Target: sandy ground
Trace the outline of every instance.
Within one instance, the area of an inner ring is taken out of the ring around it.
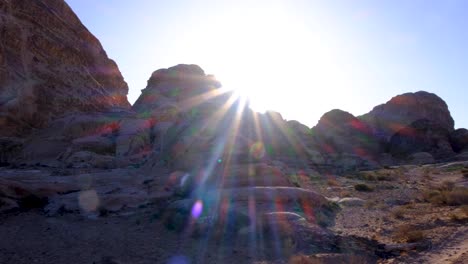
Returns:
[[[288,263],[287,259],[271,250],[268,255],[263,255],[254,248],[249,247],[248,243],[227,237],[223,238],[208,235],[203,238],[196,238],[169,230],[163,225],[156,208],[150,206],[145,208],[141,208],[128,215],[111,215],[103,217],[91,218],[76,214],[48,217],[39,209],[22,212],[9,213],[0,215],[0,263],[93,263],[100,264],[123,263]],[[460,210],[460,206],[440,206],[429,203],[421,197],[427,190],[451,180],[456,186],[468,186],[468,179],[462,176],[459,169],[468,164],[456,164],[427,166],[408,166],[383,170],[372,174],[386,176],[385,180],[357,179],[356,175],[307,180],[300,183],[303,187],[315,190],[329,197],[357,197],[366,201],[362,206],[344,207],[338,215],[336,223],[332,230],[339,234],[370,238],[387,245],[401,243],[395,235],[397,229],[405,225],[422,232],[423,236],[418,242],[425,242],[425,248],[403,250],[396,258],[380,260],[379,263],[468,263],[468,222],[453,221],[452,215]],[[356,191],[353,186],[358,183],[362,183],[374,188],[371,192]]]

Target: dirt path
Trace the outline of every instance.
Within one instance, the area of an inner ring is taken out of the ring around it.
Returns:
[[[422,255],[421,260],[425,263],[449,264],[450,263],[468,263],[468,227],[464,227],[464,228],[453,234],[447,237],[446,241],[432,250]]]

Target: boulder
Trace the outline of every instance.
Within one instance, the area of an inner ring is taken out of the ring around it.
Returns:
[[[450,142],[454,151],[458,153],[465,151],[465,150],[468,151],[468,130],[463,128],[453,131],[450,135]]]
[[[128,88],[115,62],[109,59],[98,40],[87,30],[64,0],[48,0],[38,1],[17,0],[13,1],[4,1],[2,11],[0,15],[0,55],[0,113],[0,126],[7,129],[0,130],[0,136],[25,136],[34,128],[46,127],[49,122],[66,113],[97,111],[103,111],[114,108],[130,109],[130,105],[127,100],[126,96]]]
[[[320,194],[309,190],[292,187],[248,187],[244,188],[240,188],[224,189],[220,192],[213,191],[204,193],[203,197],[208,197],[205,199],[212,199],[220,201],[230,201],[231,206],[239,206],[248,212],[248,210],[253,210],[258,214],[278,211],[277,205],[282,211],[293,212],[300,212],[308,222],[322,226],[330,226],[334,225],[336,214],[338,210],[338,206],[334,203],[330,201]],[[249,207],[254,206],[253,209]]]
[[[375,107],[368,113],[358,118],[369,125],[374,135],[383,143],[389,142],[392,135],[414,122],[421,119],[426,119],[438,125],[451,133],[454,129],[454,122],[447,105],[444,100],[434,94],[423,91],[414,93],[407,93],[396,96],[386,103]]]
[[[389,151],[393,156],[403,158],[411,154],[419,152],[427,152],[433,155],[435,159],[446,159],[454,156],[454,152],[450,144],[450,132],[445,128],[439,124],[426,119],[421,119],[410,124],[409,126],[402,129],[392,136],[388,147]]]
[[[337,154],[344,153],[356,155],[364,159],[374,159],[376,155],[380,151],[380,147],[378,143],[375,139],[370,127],[364,122],[347,112],[341,110],[335,109],[323,115],[316,126],[312,128],[312,135],[321,153],[332,154]]]
[[[216,88],[220,88],[220,83],[211,76],[205,74],[203,70],[198,65],[191,65],[181,64],[167,69],[160,69],[154,72],[148,81],[147,87],[143,89],[141,95],[132,107],[135,111],[141,114],[146,113],[150,115],[156,109],[160,108],[165,104],[171,104],[176,107],[181,108],[182,111],[191,111],[194,107],[203,103],[209,97],[202,97],[207,93],[211,93],[216,94]],[[159,121],[168,121],[166,120],[156,120]]]
[[[343,198],[338,201],[338,204],[345,207],[359,207],[364,205],[366,201],[363,199],[355,197],[345,197],[347,198]]]

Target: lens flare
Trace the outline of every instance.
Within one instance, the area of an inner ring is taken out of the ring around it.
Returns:
[[[195,219],[197,219],[201,214],[203,210],[203,205],[202,201],[198,200],[197,200],[193,206],[191,212],[192,217]]]

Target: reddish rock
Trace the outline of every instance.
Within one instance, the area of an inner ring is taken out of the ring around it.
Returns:
[[[454,122],[447,105],[444,100],[434,94],[423,91],[413,93],[407,93],[396,96],[386,103],[375,107],[371,112],[359,117],[359,119],[369,124],[373,132],[378,138],[384,142],[388,142],[391,136],[417,120],[424,119],[428,120],[439,125],[450,132],[454,130]]]
[[[323,115],[316,126],[312,130],[312,134],[320,152],[327,154],[349,153],[360,157],[364,159],[371,159],[380,151],[379,146],[369,126],[364,122],[355,117],[350,113],[337,109],[335,109]]]
[[[0,117],[1,135],[12,136],[24,136],[32,128],[39,128],[47,125],[49,121],[66,113],[77,112],[101,111],[113,108],[130,108],[126,96],[128,88],[115,62],[108,58],[100,43],[85,27],[64,0],[44,0],[38,1],[16,0],[0,2]]]
[[[455,155],[450,144],[450,134],[448,130],[438,123],[426,119],[422,119],[414,122],[410,125],[402,129],[392,136],[388,147],[391,154],[396,157],[402,157],[404,158],[411,154],[421,152],[428,152],[436,159],[446,159]]]
[[[455,152],[462,152],[468,150],[468,130],[463,128],[462,129],[458,129],[454,131],[450,134],[450,138],[451,144]]]

